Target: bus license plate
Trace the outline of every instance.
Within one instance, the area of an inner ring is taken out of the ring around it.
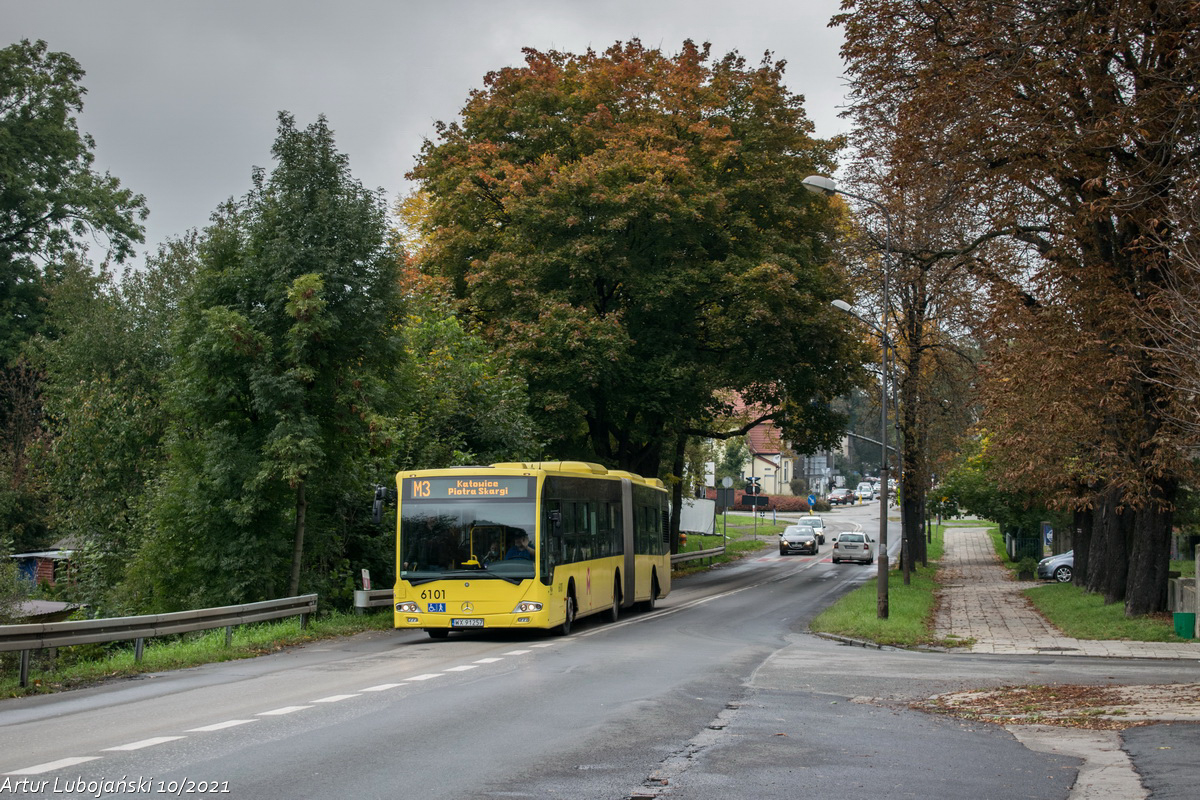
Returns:
[[[451,627],[469,627],[471,628],[484,626],[484,620],[481,618],[457,618],[451,620]]]
[[[446,603],[428,603],[427,609],[429,613],[444,613],[446,610]]]

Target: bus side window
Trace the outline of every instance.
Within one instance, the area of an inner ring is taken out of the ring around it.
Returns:
[[[633,519],[634,527],[634,532],[635,552],[639,554],[643,554],[647,553],[643,509],[642,507],[638,506],[634,509]]]
[[[617,507],[611,503],[606,504],[607,519],[607,529],[610,543],[611,553],[615,555],[619,555],[623,553],[623,537],[621,536],[620,527],[617,517]]]
[[[559,503],[547,501],[545,505],[545,516],[543,522],[543,541],[538,549],[539,556],[542,560],[541,580],[546,585],[551,585],[553,578],[553,570],[556,565],[564,561],[565,546],[563,535],[563,518]]]

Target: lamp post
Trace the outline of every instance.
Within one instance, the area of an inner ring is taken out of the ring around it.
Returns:
[[[888,489],[887,414],[888,382],[887,364],[888,342],[886,331],[886,316],[889,305],[889,264],[891,248],[891,218],[885,206],[869,198],[840,189],[832,178],[812,174],[801,182],[808,191],[827,197],[838,193],[854,198],[871,205],[881,212],[885,221],[885,245],[881,315],[881,322],[877,329],[881,336],[881,458],[880,481],[880,516],[878,540],[877,615],[878,619],[887,619],[889,615],[889,591],[888,587],[889,567],[887,517]],[[833,304],[840,309],[854,314],[853,310],[846,302],[834,300]]]

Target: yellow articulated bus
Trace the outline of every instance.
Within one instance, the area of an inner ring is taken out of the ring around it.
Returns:
[[[613,471],[589,462],[502,463],[481,467],[411,471],[398,473],[397,554],[394,617],[395,628],[424,629],[434,638],[445,638],[450,631],[501,628],[541,628],[567,634],[578,617],[601,612],[614,622],[622,609],[638,603],[648,609],[669,593],[671,568],[666,518],[667,496],[662,482],[622,471]]]

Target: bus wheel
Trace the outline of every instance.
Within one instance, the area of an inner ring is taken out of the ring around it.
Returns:
[[[447,629],[427,629],[427,632],[430,637],[434,639],[443,639],[448,638],[449,630]]]
[[[573,592],[568,592],[565,602],[565,620],[554,630],[558,635],[563,636],[569,635],[577,613],[575,597]]]
[[[642,603],[642,607],[644,611],[649,612],[654,610],[656,606],[657,596],[659,592],[659,588],[656,573],[652,578],[651,593],[649,599]]]
[[[621,600],[620,588],[620,582],[618,578],[614,585],[613,592],[613,598],[611,607],[606,614],[606,620],[611,623],[617,622],[619,617]]]

